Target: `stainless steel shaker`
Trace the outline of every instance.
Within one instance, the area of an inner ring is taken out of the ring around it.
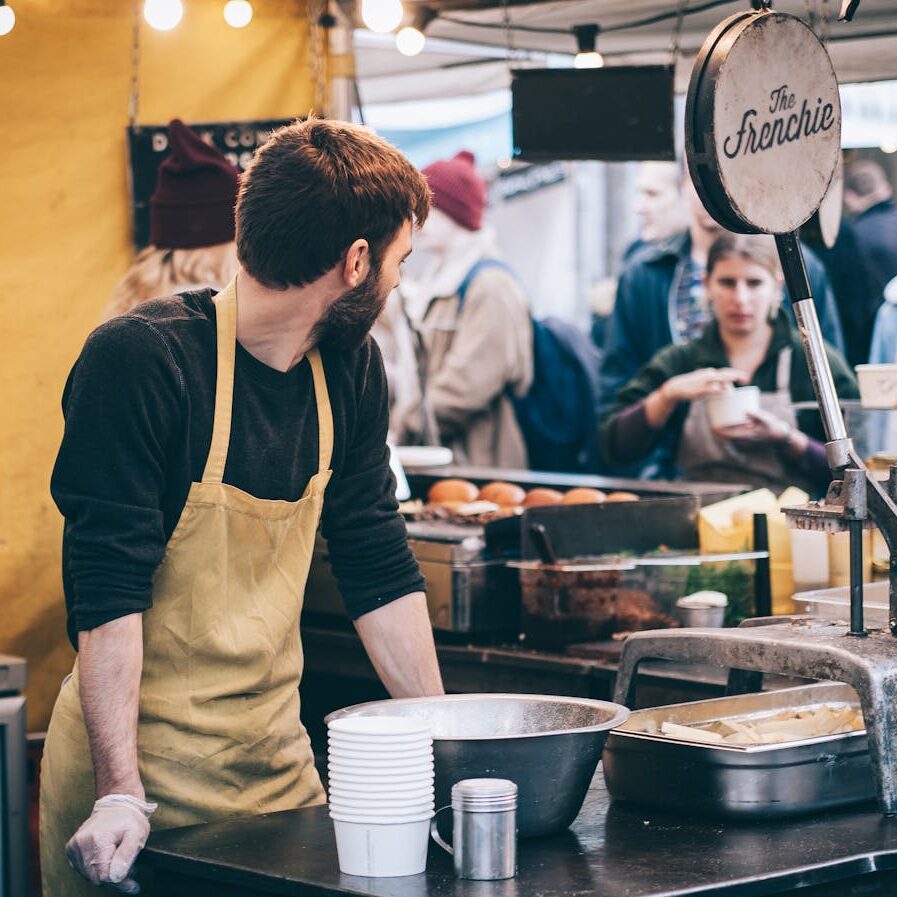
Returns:
[[[458,878],[480,880],[500,880],[516,876],[516,825],[517,785],[507,779],[464,779],[453,786],[451,794],[453,817],[453,847],[445,843],[437,833],[435,818],[431,826],[431,833],[435,841],[453,855],[455,873]]]

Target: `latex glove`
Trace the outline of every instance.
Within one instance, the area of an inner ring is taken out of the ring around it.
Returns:
[[[67,844],[65,850],[70,863],[75,870],[94,885],[108,884],[124,893],[137,895],[140,891],[139,885],[129,874],[138,854],[145,844],[150,832],[149,818],[157,808],[158,804],[148,803],[132,795],[112,794],[103,797],[96,801],[90,816],[80,827]]]

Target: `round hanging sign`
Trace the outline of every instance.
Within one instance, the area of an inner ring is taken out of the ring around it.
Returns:
[[[837,79],[828,54],[812,30],[799,19],[786,13],[741,12],[723,21],[707,38],[696,60],[689,87],[686,108],[686,147],[689,167],[694,184],[708,212],[726,229],[738,232],[788,233],[803,225],[820,206],[840,157],[841,113]]]

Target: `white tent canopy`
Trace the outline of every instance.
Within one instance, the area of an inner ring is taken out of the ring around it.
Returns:
[[[363,103],[378,103],[477,94],[509,87],[511,67],[568,63],[576,50],[572,27],[593,22],[602,28],[597,44],[608,65],[667,63],[679,4],[676,0],[558,0],[546,3],[495,5],[487,8],[463,9],[453,0],[448,5],[430,0],[418,0],[418,4],[441,10],[427,29],[428,45],[423,54],[408,59],[397,52],[392,35],[382,37],[366,32],[356,32],[356,67]],[[774,9],[807,18],[811,9],[814,28],[826,41],[841,83],[897,79],[897,0],[862,0],[853,23],[838,22],[839,0],[778,0]],[[715,5],[697,1],[684,4],[702,11],[684,16],[677,69],[677,90],[685,91],[695,54],[711,29],[725,17],[748,7],[746,0],[716,0]],[[673,16],[655,24],[613,29],[659,15]],[[413,11],[415,5],[406,0],[406,10]],[[506,15],[512,29],[505,28]]]

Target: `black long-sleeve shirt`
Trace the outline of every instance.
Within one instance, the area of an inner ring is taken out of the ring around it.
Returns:
[[[77,633],[152,606],[152,578],[181,514],[192,482],[201,480],[211,441],[216,375],[216,332],[211,290],[143,303],[130,313],[107,322],[91,334],[69,376],[63,395],[65,432],[52,477],[52,496],[64,516],[63,575],[69,637],[77,648]],[[349,615],[354,618],[424,586],[418,567],[407,545],[405,526],[397,511],[387,446],[387,385],[380,352],[370,338],[356,353],[321,347],[333,414],[335,437],[332,479],[325,494],[322,530]],[[232,426],[224,482],[262,499],[299,500],[318,465],[318,421],[311,369],[306,359],[287,372],[278,372],[254,358],[237,343]]]

